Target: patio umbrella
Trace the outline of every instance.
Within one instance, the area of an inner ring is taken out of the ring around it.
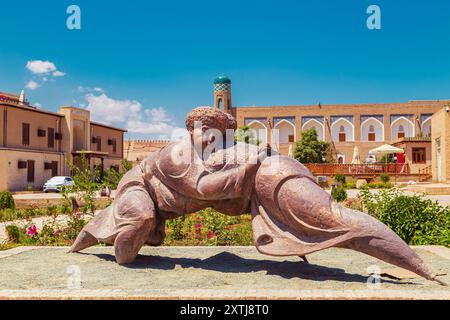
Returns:
[[[288,151],[288,155],[289,157],[293,157],[293,145],[291,144],[290,143]]]
[[[404,153],[404,150],[400,148],[398,148],[388,144],[385,144],[369,151],[369,153],[376,154],[389,154]],[[386,161],[387,163],[387,159],[386,157]]]
[[[359,150],[359,149],[356,145],[354,148],[353,156],[351,164],[359,164],[363,163],[361,161]]]
[[[404,150],[400,148],[398,148],[388,144],[385,144],[369,151],[369,153],[378,154],[389,154],[400,153],[404,153]]]

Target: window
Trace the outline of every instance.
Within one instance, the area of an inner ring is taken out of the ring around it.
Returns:
[[[426,149],[424,148],[412,148],[412,159],[413,163],[426,163]]]
[[[28,123],[22,123],[22,143],[24,146],[28,146],[30,143],[30,124]]]
[[[368,137],[368,141],[375,141],[376,139],[375,130],[373,125],[370,125],[369,128]]]
[[[339,138],[339,142],[345,142],[346,140],[346,135],[344,126],[340,126]]]
[[[115,154],[117,151],[117,145],[116,140],[114,137],[112,140],[113,153]]]
[[[288,142],[294,142],[294,135],[288,135]]]
[[[98,135],[96,139],[97,145],[97,151],[101,151],[101,137],[99,136]]]
[[[57,176],[58,174],[58,162],[56,161],[52,161],[51,164],[52,173],[52,177]]]
[[[33,183],[35,178],[35,161],[33,160],[28,160],[27,163],[27,182],[29,183]]]
[[[397,138],[400,139],[400,138],[404,138],[405,136],[404,127],[403,125],[399,125],[398,130]]]
[[[53,128],[48,128],[48,148],[54,148],[55,134],[55,129]]]

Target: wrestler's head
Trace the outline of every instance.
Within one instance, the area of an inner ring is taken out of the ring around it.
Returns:
[[[198,107],[190,112],[187,116],[185,124],[187,129],[191,135],[193,141],[201,141],[203,146],[213,142],[215,138],[214,131],[209,129],[218,130],[225,139],[226,131],[228,129],[236,130],[237,125],[235,118],[229,114],[221,111],[221,110],[209,107]]]

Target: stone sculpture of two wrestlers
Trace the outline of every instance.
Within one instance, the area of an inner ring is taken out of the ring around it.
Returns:
[[[314,252],[332,247],[352,249],[372,256],[415,273],[427,279],[440,282],[413,250],[390,229],[378,220],[364,213],[346,208],[335,202],[328,193],[318,186],[314,177],[301,163],[290,157],[272,154],[268,156],[266,148],[235,141],[232,134],[236,128],[236,120],[229,114],[213,108],[201,107],[190,112],[186,119],[186,127],[189,133],[188,137],[171,143],[157,152],[151,154],[126,174],[120,182],[113,203],[94,217],[79,234],[70,251],[77,252],[101,242],[114,245],[115,257],[119,264],[133,263],[143,245],[159,246],[163,243],[165,236],[165,221],[209,207],[227,215],[239,215],[251,212],[254,243],[258,251],[264,254],[278,256],[298,256],[303,257]]]

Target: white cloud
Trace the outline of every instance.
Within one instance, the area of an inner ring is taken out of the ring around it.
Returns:
[[[96,121],[125,128],[131,133],[151,134],[156,135],[170,136],[173,131],[178,128],[170,123],[171,119],[167,114],[166,110],[162,107],[147,109],[143,107],[141,103],[135,100],[116,100],[109,97],[104,93],[97,95],[90,93],[85,96],[88,103],[86,109],[90,110],[92,118]]]
[[[28,70],[35,74],[46,74],[48,73],[57,71],[55,64],[49,61],[35,60],[33,61],[28,61],[26,67]]]
[[[33,106],[37,108],[42,108],[42,105],[39,103],[34,103],[34,105]]]
[[[53,62],[40,60],[31,60],[27,62],[26,67],[30,72],[38,76],[43,77],[43,81],[48,81],[48,80],[47,76],[60,77],[66,76],[65,75],[65,73],[61,71],[57,70],[56,66]]]
[[[65,73],[57,70],[58,71],[53,72],[53,76],[56,77],[61,77],[65,75]]]
[[[96,121],[100,121],[108,123],[119,123],[130,117],[132,117],[138,114],[142,106],[139,102],[130,100],[116,100],[109,98],[106,94],[96,95],[90,93],[86,95],[86,100],[88,101],[88,105],[87,109],[90,110],[93,117]]]
[[[31,89],[29,90],[34,90],[38,88],[39,87],[41,86],[36,82],[31,80],[32,81],[30,81],[26,84],[26,88]]]
[[[98,87],[91,88],[93,87],[78,86],[77,90],[81,93],[91,93],[95,92],[99,93],[103,93],[105,92],[102,88]]]
[[[147,109],[144,112],[146,116],[152,119],[156,122],[165,122],[170,121],[172,120],[168,117],[165,109],[161,107],[157,107],[159,108]]]

